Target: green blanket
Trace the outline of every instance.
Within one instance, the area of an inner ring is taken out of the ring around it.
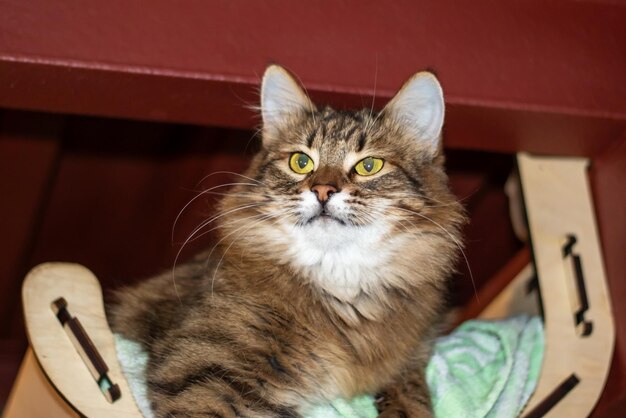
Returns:
[[[426,373],[436,418],[461,417],[474,418],[485,417],[502,418],[518,416],[534,390],[539,377],[544,347],[542,321],[536,317],[521,316],[499,321],[482,321],[474,320],[465,322],[450,334],[437,340]],[[144,374],[147,356],[138,344],[116,335],[118,356],[139,407],[147,418],[153,417],[146,396]],[[336,399],[327,405],[320,405],[308,414],[306,418],[368,418],[377,416],[372,397],[366,395],[349,400]]]

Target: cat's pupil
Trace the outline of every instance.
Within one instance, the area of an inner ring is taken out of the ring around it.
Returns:
[[[365,158],[367,159],[363,160],[363,167],[367,172],[371,172],[374,167],[374,160],[371,158]]]
[[[307,165],[309,161],[309,157],[307,155],[303,154],[301,154],[298,158],[297,160],[297,164],[300,169],[304,169]]]

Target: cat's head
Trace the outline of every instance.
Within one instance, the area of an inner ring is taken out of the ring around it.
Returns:
[[[350,302],[360,297],[391,287],[406,288],[447,274],[453,267],[458,247],[458,229],[464,218],[460,207],[449,191],[443,165],[441,134],[444,116],[444,102],[441,88],[435,76],[427,72],[419,72],[409,79],[383,110],[337,111],[329,107],[317,108],[290,74],[281,67],[273,65],[266,70],[261,86],[262,146],[246,175],[248,184],[236,187],[223,204],[222,210],[231,212],[223,218],[223,235],[226,241],[289,267],[299,276],[340,300]]]

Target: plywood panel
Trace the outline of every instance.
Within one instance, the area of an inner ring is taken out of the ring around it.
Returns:
[[[588,159],[536,157],[521,153],[518,157],[519,170],[535,263],[542,299],[546,345],[540,379],[525,411],[532,416],[544,416],[534,412],[538,410],[547,412],[546,417],[583,416],[590,414],[603,391],[610,367],[615,338],[614,322],[587,173]],[[571,378],[575,381],[570,391],[566,391],[563,398],[550,409],[543,408],[543,402],[556,388]],[[573,266],[576,262],[573,253],[580,259],[579,269]]]
[[[75,418],[79,416],[76,414],[50,385],[46,377],[42,371],[31,349],[29,349],[26,354],[22,363],[12,391],[2,415],[3,418],[33,418],[37,417],[58,418]],[[33,399],[38,400],[33,403]]]

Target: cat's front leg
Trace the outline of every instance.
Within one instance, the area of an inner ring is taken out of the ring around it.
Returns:
[[[213,384],[208,381],[206,383],[192,386],[179,393],[171,390],[176,388],[165,387],[155,388],[155,382],[149,383],[151,392],[150,396],[152,411],[155,418],[287,418],[302,418],[294,409],[274,404],[239,387],[235,390],[227,384]]]
[[[431,401],[429,392],[424,373],[424,363],[420,362],[413,369],[402,374],[396,382],[384,388],[376,397],[376,406],[379,412],[379,418],[429,418],[433,416]]]

